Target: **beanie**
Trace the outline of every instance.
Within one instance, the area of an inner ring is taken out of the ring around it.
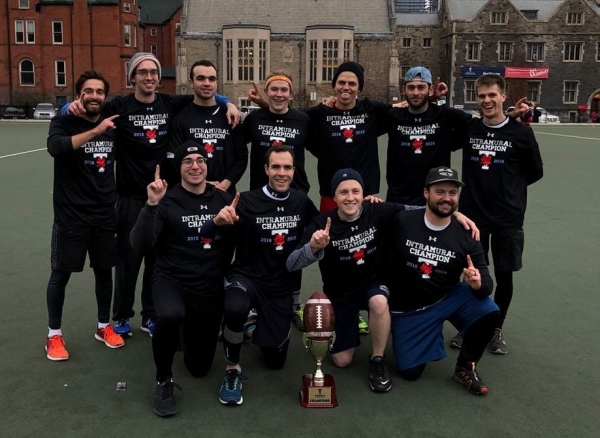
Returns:
[[[362,91],[364,86],[364,68],[359,64],[355,62],[350,61],[342,63],[338,66],[334,74],[332,81],[332,87],[335,87],[338,77],[342,72],[347,71],[354,73],[357,76],[359,84],[359,91]]]
[[[346,169],[341,169],[336,172],[333,177],[331,182],[332,196],[334,195],[337,188],[340,183],[347,180],[356,180],[361,186],[364,193],[364,185],[363,180],[360,174],[356,171],[350,168],[344,168]]]
[[[143,61],[148,60],[152,61],[156,64],[158,72],[159,80],[161,77],[161,65],[156,56],[151,53],[147,52],[139,52],[132,56],[129,62],[129,79],[131,80],[135,74],[137,68]]]

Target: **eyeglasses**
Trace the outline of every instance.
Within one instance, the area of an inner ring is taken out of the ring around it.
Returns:
[[[139,70],[135,73],[141,77],[145,77],[149,75],[149,76],[153,77],[157,77],[158,75],[158,70]]]
[[[194,159],[190,158],[186,158],[182,160],[182,165],[185,167],[192,167],[195,162],[198,166],[200,166],[206,163],[206,159],[202,157],[201,157]]]
[[[200,81],[198,82],[203,82],[207,80],[210,82],[215,82],[217,81],[217,77],[215,76],[205,76],[201,75],[196,77],[196,80]]]

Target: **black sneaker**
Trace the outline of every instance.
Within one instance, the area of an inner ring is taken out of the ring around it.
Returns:
[[[370,383],[370,387],[372,391],[377,392],[388,392],[392,386],[392,382],[390,377],[388,371],[384,356],[376,356],[371,358],[369,363]]]
[[[470,362],[467,367],[456,366],[455,371],[453,378],[456,382],[462,383],[471,394],[478,395],[486,395],[489,391],[488,387],[484,384],[479,375],[476,369],[476,362]]]
[[[463,341],[462,333],[458,332],[457,333],[454,337],[451,338],[450,344],[451,348],[460,349],[461,349]]]
[[[158,383],[156,389],[156,393],[154,401],[154,413],[159,416],[164,417],[174,416],[177,412],[177,410],[173,390],[175,386],[180,390],[182,389],[180,385],[174,383],[172,379],[170,379],[162,383]]]

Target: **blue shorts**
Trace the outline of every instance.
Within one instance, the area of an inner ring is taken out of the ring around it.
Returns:
[[[355,301],[347,301],[340,303],[332,303],[335,317],[335,332],[336,336],[330,353],[338,353],[361,345],[358,327],[358,315],[360,310],[368,310],[368,302],[373,296],[382,295],[389,299],[389,291],[386,285],[379,281],[374,281],[365,287],[365,294]]]
[[[489,313],[499,310],[496,304],[488,297],[482,298],[476,297],[466,283],[462,282],[456,285],[441,301],[425,309],[403,313],[391,312],[391,329],[393,340],[393,348],[396,361],[396,367],[398,371],[406,370],[422,364],[443,359],[446,355],[442,330],[444,322],[448,319],[462,334],[474,322]]]

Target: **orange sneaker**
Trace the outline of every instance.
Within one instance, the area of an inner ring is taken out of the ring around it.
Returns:
[[[69,359],[69,354],[65,347],[65,343],[61,335],[56,335],[46,339],[45,349],[47,353],[47,359],[54,361],[63,361]]]
[[[106,346],[110,348],[119,348],[124,346],[124,342],[121,336],[116,333],[110,324],[103,329],[97,329],[95,335],[95,339],[105,343]]]

